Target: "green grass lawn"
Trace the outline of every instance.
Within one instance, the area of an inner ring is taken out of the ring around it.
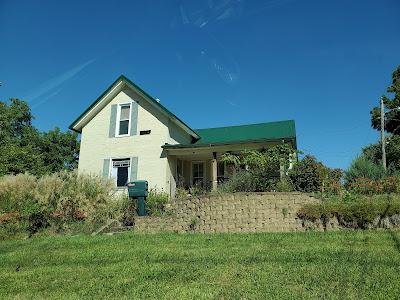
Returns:
[[[288,299],[309,298],[355,299],[364,298],[387,299],[400,297],[400,232],[386,231],[312,233],[240,234],[186,234],[136,235],[129,233],[116,236],[86,236],[37,238],[21,241],[0,241],[0,298],[124,298],[185,299],[255,299],[284,298]]]

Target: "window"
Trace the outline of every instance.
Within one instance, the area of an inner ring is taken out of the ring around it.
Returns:
[[[131,104],[122,104],[118,106],[117,125],[117,131],[116,136],[125,136],[129,135],[130,131],[130,122],[131,108]]]
[[[177,159],[176,170],[176,176],[177,186],[182,186],[184,182],[183,171],[183,164],[184,164],[183,160]]]
[[[194,162],[192,165],[192,171],[193,185],[203,185],[204,177],[204,163],[202,162]]]
[[[151,133],[151,130],[142,130],[144,131],[140,131],[140,135],[147,135]]]
[[[217,163],[217,179],[218,183],[223,183],[225,179],[225,163],[220,161],[218,162]]]
[[[129,157],[124,159],[113,159],[112,162],[112,172],[111,177],[115,178],[116,186],[119,187],[125,187],[128,182],[129,182],[130,174],[130,161]]]

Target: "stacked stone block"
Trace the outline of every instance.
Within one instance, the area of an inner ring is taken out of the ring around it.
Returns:
[[[162,217],[140,217],[135,220],[135,231],[141,233],[170,232],[200,232],[204,233],[225,232],[280,232],[303,231],[302,221],[297,218],[297,212],[304,204],[317,202],[320,201],[303,193],[237,193],[217,196],[213,196],[193,197],[185,199],[178,199],[172,200],[168,208],[168,216]]]

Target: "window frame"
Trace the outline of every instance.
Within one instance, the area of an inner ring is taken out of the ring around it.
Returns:
[[[115,188],[120,189],[125,187],[127,186],[117,186],[118,180],[118,170],[116,172],[116,174],[115,179],[113,176],[113,170],[118,168],[119,167],[114,168],[113,163],[114,161],[119,160],[129,160],[128,175],[127,183],[128,182],[130,182],[131,178],[132,158],[119,158],[113,157],[115,158],[110,158],[109,170],[109,178],[113,179],[115,186]]]
[[[118,104],[116,122],[116,129],[115,136],[118,137],[125,137],[130,136],[132,116],[132,102],[127,102],[129,103],[124,103]],[[120,119],[121,115],[121,110],[123,106],[128,106],[129,104],[129,117],[127,120],[129,121],[128,126],[128,133],[126,134],[119,134],[120,130],[120,122],[122,121],[126,121],[126,119],[122,120]]]
[[[201,186],[203,186],[204,188],[206,176],[206,170],[205,161],[192,161],[191,164],[191,185],[194,186],[194,180],[195,178],[199,179],[201,178]],[[202,177],[196,177],[192,176],[194,175],[194,165],[197,164],[202,164],[203,168],[202,169]]]
[[[225,178],[226,170],[226,163],[222,161],[217,161],[217,182],[220,183],[224,182],[224,181],[226,177]],[[219,167],[220,166],[222,165],[223,167],[223,174],[218,174],[219,170],[220,170]]]

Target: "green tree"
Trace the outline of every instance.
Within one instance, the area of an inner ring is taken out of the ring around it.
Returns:
[[[360,178],[367,178],[373,180],[377,180],[382,179],[386,175],[385,171],[380,163],[375,163],[369,156],[370,152],[369,155],[363,154],[355,158],[346,172],[345,177],[346,183],[352,183],[355,179]]]
[[[27,172],[33,172],[31,173],[41,172],[42,163],[40,150],[38,146],[39,134],[37,130],[32,125],[33,116],[27,103],[17,99],[11,99],[9,105],[0,101],[0,175],[11,174],[15,174]]]
[[[292,183],[294,188],[298,191],[305,192],[333,192],[334,187],[336,186],[340,187],[341,186],[340,182],[344,172],[340,169],[331,169],[327,167],[321,162],[317,161],[315,157],[308,155],[306,155],[303,159],[294,164],[293,168],[289,172],[289,177]]]
[[[32,124],[33,116],[28,104],[24,101],[17,99],[11,99],[9,104],[0,101],[0,175],[25,173],[26,172],[36,175],[55,172],[65,169],[69,170],[75,168],[77,160],[79,148],[79,143],[76,133],[67,132],[63,133],[57,128],[48,132],[39,132]]]
[[[400,172],[400,135],[392,135],[387,138],[386,151],[387,163],[389,174],[391,173]],[[380,143],[374,143],[363,148],[363,155],[365,155],[367,159],[371,160],[373,162],[378,165],[381,165],[382,151]]]
[[[60,131],[60,130],[57,126],[55,129],[41,134],[40,143],[40,148],[42,152],[42,155],[44,170],[45,173],[53,173],[62,170],[72,170],[77,167],[80,143],[77,139],[77,133],[68,131],[64,133]]]
[[[392,75],[392,83],[387,89],[387,93],[393,94],[392,99],[384,95],[383,98],[384,104],[386,109],[389,111],[385,113],[385,130],[389,133],[400,135],[400,110],[398,109],[400,106],[400,67],[399,65]],[[374,107],[371,112],[371,124],[374,129],[381,130],[380,107]]]

